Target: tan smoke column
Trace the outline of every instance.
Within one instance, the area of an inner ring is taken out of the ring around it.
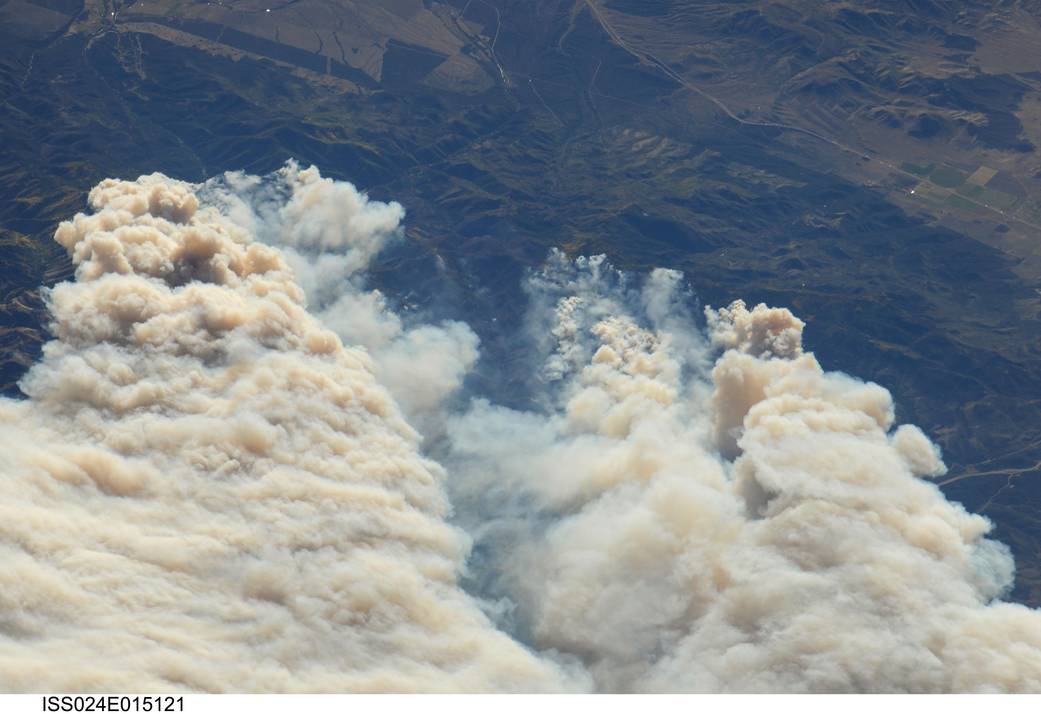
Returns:
[[[893,403],[885,388],[824,370],[801,346],[802,323],[787,310],[735,305],[708,313],[711,343],[722,353],[711,367],[695,353],[713,350],[691,324],[664,323],[662,306],[677,303],[678,274],[656,270],[641,288],[597,258],[570,262],[558,253],[532,281],[533,302],[544,307],[556,346],[547,346],[546,379],[556,404],[542,413],[512,411],[482,402],[451,424],[454,497],[464,522],[490,555],[483,586],[489,594],[508,597],[517,605],[506,621],[525,641],[581,657],[601,691],[884,692],[1041,691],[1041,613],[995,600],[1011,582],[1013,567],[1007,548],[984,538],[991,523],[948,501],[928,477],[945,471],[938,451],[916,426],[894,428]]]
[[[91,211],[59,226],[56,237],[77,264],[76,282],[57,285],[50,294],[54,338],[22,384],[28,401],[0,400],[0,690],[411,691],[548,690],[566,686],[560,671],[493,628],[481,610],[456,584],[468,539],[447,523],[442,469],[418,453],[418,437],[376,378],[370,353],[348,346],[307,313],[304,294],[279,250],[254,242],[249,230],[212,207],[201,206],[195,188],[155,174],[133,182],[105,180],[89,194]],[[309,214],[321,197],[296,195],[286,206],[289,218],[297,210],[295,242],[335,248],[337,238]],[[356,271],[378,247],[354,241],[347,252]],[[354,232],[360,241],[373,230],[364,226]]]
[[[530,324],[541,359],[535,411],[517,411],[477,399],[464,414],[445,414],[443,403],[476,358],[476,337],[463,324],[407,325],[365,282],[365,268],[400,233],[401,207],[371,201],[352,187],[291,164],[271,178],[230,174],[198,187],[157,176],[101,183],[90,195],[91,211],[61,225],[56,236],[77,263],[77,278],[50,291],[54,339],[21,384],[29,400],[0,400],[0,690],[415,691],[530,691],[594,688],[604,691],[1041,691],[1041,615],[997,600],[1012,581],[1013,564],[1006,548],[985,538],[990,522],[949,502],[928,479],[945,471],[937,448],[913,425],[895,427],[891,396],[884,388],[825,370],[802,347],[803,324],[786,310],[741,304],[708,313],[708,334],[695,327],[680,273],[657,269],[641,280],[612,269],[602,257],[569,259],[557,252],[529,282]],[[434,441],[450,472],[421,455],[414,418],[447,435]],[[469,538],[448,522],[447,484],[459,522],[480,545],[464,570]],[[543,654],[537,656],[492,624],[485,613]],[[473,600],[458,585],[461,574],[488,600]]]
[[[407,324],[390,308],[381,292],[367,289],[367,268],[382,249],[401,238],[404,209],[398,204],[371,200],[350,183],[322,177],[316,166],[303,169],[293,160],[277,172],[263,177],[236,172],[227,173],[200,186],[200,193],[239,225],[245,226],[262,241],[279,248],[306,295],[308,310],[347,344],[364,347],[373,356],[373,367],[380,382],[388,388],[413,425],[422,426],[424,432],[437,433],[442,416],[439,412],[443,399],[457,390],[478,357],[478,338],[466,324],[455,321]]]

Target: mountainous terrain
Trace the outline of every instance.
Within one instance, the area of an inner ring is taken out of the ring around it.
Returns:
[[[7,395],[38,354],[46,329],[40,287],[68,277],[72,266],[51,237],[57,222],[82,207],[85,192],[101,178],[159,172],[194,182],[234,168],[265,174],[292,157],[407,208],[408,241],[382,257],[376,278],[395,301],[430,303],[432,260],[443,260],[454,286],[436,285],[437,296],[479,330],[490,363],[478,377],[510,383],[508,327],[518,316],[519,276],[556,245],[576,254],[605,253],[621,268],[680,268],[704,304],[720,305],[737,298],[788,306],[808,323],[807,342],[825,363],[892,389],[902,421],[918,423],[944,448],[947,495],[997,522],[997,537],[1013,546],[1019,569],[1014,600],[1041,605],[1041,140],[1041,2],[919,0],[694,2],[687,0],[229,0],[224,2],[71,0],[0,0],[0,132],[0,382]]]

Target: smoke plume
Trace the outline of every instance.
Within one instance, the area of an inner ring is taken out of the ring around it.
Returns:
[[[366,269],[382,249],[401,238],[404,211],[400,204],[371,201],[349,183],[321,177],[316,168],[301,169],[293,162],[267,178],[230,172],[201,186],[200,194],[262,242],[278,247],[306,296],[309,311],[348,345],[364,347],[373,357],[373,367],[381,383],[389,389],[410,420],[436,431],[437,410],[445,398],[457,390],[478,357],[478,338],[466,324],[456,321],[406,326],[379,291],[366,289]]]
[[[582,660],[600,691],[689,692],[864,692],[1041,691],[1041,617],[1036,611],[996,600],[1012,584],[1013,564],[1006,547],[985,538],[992,524],[948,501],[928,478],[945,472],[938,449],[913,425],[894,426],[893,400],[884,388],[825,370],[800,345],[804,325],[787,310],[735,304],[707,314],[707,333],[694,326],[679,274],[659,269],[640,281],[612,269],[600,258],[570,260],[557,252],[528,285],[544,356],[542,411],[520,412],[478,401],[468,414],[451,419],[449,464],[453,499],[483,555],[478,590],[513,604],[500,617],[501,624],[537,648],[572,653]]]
[[[197,186],[156,175],[99,184],[89,195],[90,211],[61,224],[55,236],[76,263],[76,279],[49,291],[53,339],[20,385],[29,398],[0,405],[0,690],[857,692],[1041,691],[1041,614],[1000,600],[1013,581],[1009,549],[987,537],[990,522],[947,500],[930,479],[946,471],[939,451],[918,427],[895,424],[892,397],[883,387],[825,370],[802,346],[803,323],[786,310],[736,303],[700,316],[679,272],[658,269],[642,277],[614,270],[603,257],[570,258],[556,251],[525,283],[532,409],[504,408],[493,393],[468,393],[464,377],[478,359],[478,337],[461,322],[424,323],[397,315],[390,300],[368,286],[367,271],[380,251],[402,238],[403,211],[292,163],[269,177],[231,173]]]
[[[249,231],[213,206],[203,205],[193,187],[155,174],[133,182],[105,180],[90,193],[91,214],[79,214],[55,233],[77,266],[75,282],[58,285],[49,294],[54,339],[21,384],[28,401],[0,401],[0,688],[10,690],[384,691],[482,691],[559,689],[562,674],[492,627],[480,609],[455,583],[468,545],[465,535],[447,523],[442,469],[418,453],[419,438],[376,377],[372,353],[347,346],[305,310],[305,297],[282,252],[254,241]],[[349,188],[290,167],[278,177],[289,196],[276,227],[298,260],[320,246],[349,277],[363,266],[402,215],[399,207],[364,202]],[[388,324],[380,348],[401,339],[413,350],[427,338],[404,334],[376,297],[351,288],[346,296],[373,305],[372,315]]]

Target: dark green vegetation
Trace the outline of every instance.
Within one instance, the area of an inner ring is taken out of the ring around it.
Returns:
[[[423,297],[434,254],[443,258],[461,297],[455,310],[476,326],[501,374],[487,366],[479,379],[513,380],[503,326],[518,318],[518,277],[556,245],[578,253],[605,252],[622,268],[681,267],[704,302],[718,305],[737,298],[789,306],[808,322],[808,342],[825,365],[885,384],[896,396],[901,421],[917,422],[942,445],[951,470],[948,494],[999,523],[998,536],[1013,545],[1020,568],[1015,599],[1041,605],[1041,227],[1041,125],[1040,6],[1026,2],[687,2],[679,0],[464,0],[385,3],[422,30],[399,37],[377,28],[359,51],[379,45],[377,64],[351,66],[353,52],[304,1],[271,12],[275,32],[281,11],[316,33],[249,39],[261,30],[254,7],[226,17],[203,3],[80,4],[65,0],[0,0],[0,78],[4,148],[0,165],[0,335],[3,388],[9,393],[42,341],[42,305],[34,288],[68,276],[68,264],[49,238],[56,222],[83,206],[84,192],[101,178],[158,171],[196,181],[230,168],[265,173],[293,157],[407,206],[409,242],[384,258],[376,279],[399,298]],[[367,2],[323,4],[362,16]]]

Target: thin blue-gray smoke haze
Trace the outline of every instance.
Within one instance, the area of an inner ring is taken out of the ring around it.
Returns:
[[[463,323],[416,324],[398,316],[384,297],[367,286],[366,269],[383,248],[400,237],[404,211],[291,163],[269,177],[228,174],[198,186],[155,175],[132,181],[105,180],[89,194],[90,211],[62,224],[55,235],[77,265],[76,280],[49,291],[53,338],[21,384],[29,399],[0,404],[0,690],[381,691],[1041,691],[1041,614],[999,599],[1012,582],[1013,564],[1007,548],[986,538],[991,523],[946,500],[930,479],[945,470],[938,450],[916,426],[894,428],[893,401],[884,388],[825,370],[801,346],[803,324],[787,310],[742,304],[707,312],[707,329],[698,329],[681,274],[661,269],[640,277],[616,271],[601,257],[571,259],[556,251],[526,280],[529,337],[537,355],[529,412],[498,406],[494,394],[459,395],[480,351],[476,335]]]

